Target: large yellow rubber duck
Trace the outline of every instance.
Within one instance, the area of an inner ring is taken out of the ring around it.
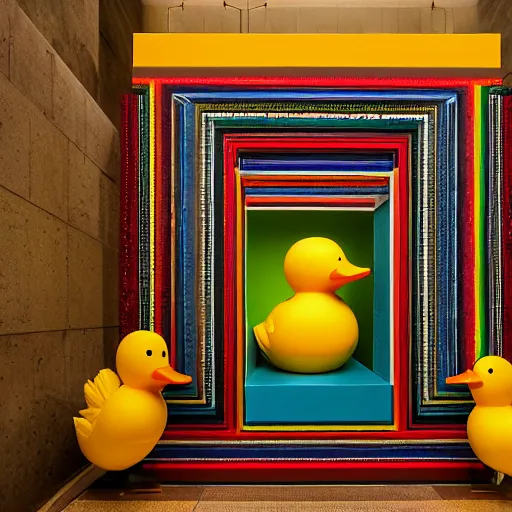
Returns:
[[[477,457],[485,464],[495,471],[512,476],[512,365],[506,359],[496,356],[487,356],[478,360],[472,369],[462,374],[446,379],[447,384],[467,384],[476,404],[469,416],[467,426],[468,439],[471,447]]]
[[[93,382],[89,380],[83,387],[88,408],[79,412],[83,417],[73,419],[80,448],[87,459],[93,464],[107,471],[128,469],[142,460],[149,454],[161,437],[167,422],[167,405],[161,393],[166,384],[186,384],[192,381],[191,377],[177,372],[169,365],[167,347],[164,339],[154,332],[144,331],[136,331],[126,336],[119,345],[116,356],[116,364],[119,376],[109,369],[101,370]]]
[[[293,297],[275,307],[266,320],[254,328],[255,337],[260,348],[273,365],[284,370],[297,373],[321,373],[334,370],[342,366],[352,355],[357,346],[359,331],[356,317],[348,305],[334,293],[341,287],[369,275],[370,269],[354,266],[347,259],[339,245],[327,238],[313,237],[300,240],[292,246],[285,257],[284,270],[286,278],[295,293]]]

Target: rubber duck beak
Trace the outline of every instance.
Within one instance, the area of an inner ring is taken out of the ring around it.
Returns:
[[[162,381],[168,384],[188,384],[193,380],[190,376],[179,373],[170,366],[166,366],[156,369],[152,374],[153,379],[158,381]]]
[[[446,384],[464,384],[476,386],[480,385],[483,383],[481,379],[477,373],[472,370],[467,370],[467,371],[458,375],[446,378]]]
[[[340,264],[330,275],[330,279],[337,282],[341,286],[368,276],[372,271],[368,268],[364,268],[358,267],[352,264],[345,260],[344,262],[340,262]]]

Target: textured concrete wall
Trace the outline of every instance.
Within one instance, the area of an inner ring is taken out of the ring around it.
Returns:
[[[56,52],[93,97],[97,100],[99,96],[99,33],[98,29],[99,19],[99,11],[98,0],[18,0],[19,5]]]
[[[100,42],[99,53],[100,88],[100,105],[115,125],[119,127],[120,119],[120,97],[123,92],[127,92],[131,89],[132,57],[132,33],[142,32],[142,5],[140,0],[100,0],[99,5]]]
[[[120,99],[122,94],[128,92],[131,87],[132,33],[142,31],[142,2],[138,0],[18,0],[19,5],[67,66],[101,107],[118,129],[120,124]]]
[[[0,511],[29,512],[51,495],[75,472],[87,464],[77,447],[72,418],[84,405],[83,388],[85,381],[105,366],[105,354],[110,364],[118,333],[119,137],[117,129],[96,102],[99,28],[98,9],[91,0],[63,2],[52,1],[20,2],[33,10],[34,24],[15,0],[0,0],[0,428]]]
[[[502,34],[502,58],[504,74],[512,73],[512,0],[480,0],[478,7],[478,12],[479,30],[482,32],[498,32]],[[512,76],[508,76],[505,80],[505,84],[512,85]]]
[[[229,32],[274,33],[470,33],[478,31],[478,12],[476,7],[447,9],[439,8],[370,8],[314,7],[296,8],[298,7],[256,8],[265,1],[252,0],[250,4],[252,11],[243,10],[240,22],[240,12],[232,8],[224,8],[219,0],[219,6],[186,6],[182,7],[144,6],[144,32]],[[238,0],[232,0],[229,4],[245,9],[245,3]],[[180,2],[168,2],[176,6]]]

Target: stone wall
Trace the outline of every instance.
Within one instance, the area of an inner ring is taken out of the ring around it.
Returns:
[[[70,70],[84,86],[88,92],[94,99],[98,100],[99,88],[99,33],[98,29],[99,11],[98,0],[68,0],[64,1],[48,0],[18,0],[18,4]]]
[[[502,34],[502,58],[504,73],[505,76],[512,72],[512,0],[480,0],[478,6],[478,10],[479,32],[498,32]],[[512,85],[512,76],[508,75],[503,82],[507,85]]]
[[[98,104],[103,89],[118,97],[131,72],[125,59],[121,66],[112,65],[107,76],[123,75],[107,85],[102,83],[99,47],[100,10],[98,0],[56,2],[44,0],[0,0],[0,439],[0,511],[30,512],[54,494],[62,484],[87,464],[77,446],[72,418],[84,406],[83,385],[102,368],[111,365],[113,352],[118,340],[118,257],[120,152],[118,130]],[[111,31],[111,40],[125,40],[132,27],[127,24]]]
[[[272,7],[272,3],[267,7],[258,7],[266,2],[255,0],[250,1],[251,10],[247,13],[245,1],[235,0],[226,3],[242,9],[242,20],[238,10],[230,7],[223,8],[223,2],[219,0],[218,5],[205,6],[197,5],[185,5],[180,8],[180,2],[169,2],[169,6],[144,6],[144,32],[229,32],[274,33],[470,33],[478,31],[478,12],[476,7],[447,8],[359,8],[335,7]]]
[[[142,32],[142,5],[140,0],[100,0],[99,5],[100,42],[99,51],[100,95],[100,105],[117,127],[120,122],[120,92],[126,92],[131,88],[132,66],[132,34]]]
[[[118,128],[120,123],[120,95],[131,88],[132,40],[132,33],[142,31],[142,4],[140,0],[68,0],[64,1],[32,0],[18,0],[19,5],[70,70]]]

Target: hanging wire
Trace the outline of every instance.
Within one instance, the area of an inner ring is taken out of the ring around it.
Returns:
[[[228,7],[239,11],[239,18],[240,16],[239,23],[239,30],[241,34],[242,32],[242,17],[243,9],[240,8],[227,3],[225,0],[223,3],[223,5],[226,11]]]
[[[267,2],[266,2],[263,4],[250,8],[249,7],[249,0],[247,0],[247,32],[250,33],[250,11],[258,9],[263,8],[267,9]]]
[[[247,32],[250,33],[250,12],[256,9],[267,8],[267,1],[263,4],[253,7],[249,7],[249,0],[247,0],[247,8],[243,9],[233,5],[229,4],[225,1],[223,3],[225,10],[227,7],[238,10],[240,15],[240,33],[242,33],[243,17],[243,12],[246,11],[247,13]]]
[[[437,10],[442,10],[444,15],[444,33],[446,33],[448,28],[447,23],[447,14],[446,9],[442,8],[437,8],[435,4],[435,0],[433,0],[431,6],[431,15],[430,17],[431,27],[433,30],[433,14],[434,10],[439,9]]]
[[[167,12],[167,30],[168,34],[170,32],[171,18],[171,10],[174,9],[181,8],[182,12],[184,9],[184,1],[182,1],[182,3],[176,6],[174,6],[168,7]]]

